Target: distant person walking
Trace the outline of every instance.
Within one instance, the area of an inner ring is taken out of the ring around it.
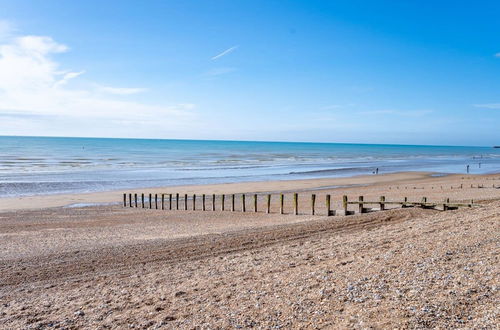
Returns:
[[[469,167],[471,166],[468,165],[466,166],[467,174],[469,174]]]
[[[379,168],[376,168],[376,169],[375,173],[378,174],[379,172]]]

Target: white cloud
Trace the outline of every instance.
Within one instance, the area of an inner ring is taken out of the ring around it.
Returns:
[[[499,52],[495,54],[495,57],[500,57],[500,52]]]
[[[12,24],[8,21],[4,20],[0,20],[0,41],[3,39],[10,37],[15,30]]]
[[[500,103],[490,103],[488,104],[476,104],[473,106],[479,108],[496,109],[500,109]]]
[[[128,95],[141,93],[147,91],[147,89],[145,88],[134,88],[114,87],[104,86],[100,86],[99,85],[98,90],[106,93],[120,95]]]
[[[229,48],[220,53],[215,56],[210,59],[212,60],[216,60],[236,50],[239,46],[233,46]]]
[[[395,116],[412,117],[419,117],[424,116],[433,112],[432,110],[395,110],[386,109],[382,110],[378,110],[368,111],[359,112],[359,114],[366,115],[391,115]]]
[[[181,125],[183,121],[188,122],[193,115],[194,104],[165,105],[159,104],[148,104],[120,99],[120,95],[128,95],[145,91],[145,88],[130,88],[105,86],[96,89],[95,86],[103,86],[95,83],[87,88],[71,88],[71,82],[81,76],[85,71],[62,70],[59,64],[53,58],[55,54],[67,52],[70,48],[46,36],[19,36],[0,43],[0,115],[24,120],[26,128],[30,125],[29,120],[48,120],[55,117],[70,120],[81,119],[88,123],[104,120],[117,121],[125,118],[153,124],[164,123],[166,128]],[[0,122],[0,130],[7,129],[7,123]]]
[[[236,71],[236,69],[235,68],[227,67],[223,67],[219,68],[214,68],[207,71],[202,74],[203,76],[208,77],[214,77],[222,75]]]

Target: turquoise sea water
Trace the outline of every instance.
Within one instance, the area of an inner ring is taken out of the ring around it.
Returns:
[[[349,176],[361,174],[372,174],[377,167],[380,173],[406,171],[431,171],[441,173],[466,173],[466,165],[470,165],[471,174],[500,172],[500,150],[489,147],[460,147],[438,146],[310,143],[223,141],[120,139],[24,137],[0,137],[0,197],[59,193],[105,191],[114,189],[213,183],[270,180],[281,180]]]

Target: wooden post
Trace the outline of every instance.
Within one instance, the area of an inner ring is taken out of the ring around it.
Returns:
[[[161,209],[164,210],[164,203],[165,195],[163,194],[161,194]]]
[[[267,206],[266,213],[270,214],[268,213],[270,213],[271,201],[271,194],[268,194],[267,197]]]
[[[443,205],[443,210],[446,211],[448,210],[448,204],[446,203],[449,203],[449,198],[446,198]]]
[[[294,193],[293,197],[294,211],[294,215],[298,215],[298,193]]]
[[[359,209],[359,213],[363,213],[364,211],[364,206],[363,202],[364,198],[363,196],[359,196],[359,201],[360,203],[358,204],[359,208],[358,211]]]
[[[129,193],[129,207],[132,207],[132,195],[133,194]]]
[[[205,201],[206,199],[206,195],[204,194],[202,194],[202,210],[205,211],[206,209]]]
[[[176,210],[179,210],[179,193],[176,193]]]
[[[212,211],[215,211],[216,197],[216,196],[214,193],[212,196]]]
[[[311,214],[314,215],[315,215],[315,204],[316,196],[317,195],[313,194],[311,196]]]
[[[326,196],[326,200],[325,200],[327,212],[327,216],[330,216],[331,212],[331,197],[328,193]]]
[[[242,212],[246,212],[245,198],[245,194],[243,194],[241,195],[242,205]]]
[[[403,208],[407,207],[406,202],[407,204],[408,198],[406,197],[404,197],[404,202],[402,204],[402,208]]]
[[[221,197],[221,211],[224,211],[225,209],[225,194],[222,194]]]
[[[383,211],[385,210],[385,196],[380,196],[380,200],[379,207],[380,205],[380,210]]]
[[[344,215],[347,215],[348,211],[348,198],[345,194],[343,197],[342,205],[343,204]]]
[[[142,193],[141,196],[142,208],[145,208],[145,202],[144,193]]]
[[[169,210],[172,210],[172,197],[173,197],[171,193],[169,195]]]
[[[188,206],[187,208],[187,203],[188,195],[186,194],[184,194],[184,210],[187,210]]]
[[[152,195],[150,192],[149,197],[149,208],[152,209]]]
[[[196,209],[196,194],[193,194],[193,211],[197,210]]]
[[[138,197],[136,192],[134,195],[135,204],[135,208],[139,207],[138,206]]]
[[[280,214],[284,214],[284,195],[282,194],[280,194]]]
[[[126,207],[126,193],[124,193],[123,196],[123,206]]]
[[[158,209],[158,196],[159,195],[155,194],[155,209]]]
[[[231,199],[231,211],[234,212],[235,210],[235,194],[232,194]]]
[[[257,206],[258,199],[257,198],[257,194],[254,194],[253,198],[254,204],[254,212],[255,212],[259,211],[257,209],[258,204]]]

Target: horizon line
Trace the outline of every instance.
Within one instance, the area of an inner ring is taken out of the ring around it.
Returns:
[[[491,145],[487,146],[483,145],[450,145],[428,144],[412,144],[390,143],[368,143],[364,142],[360,143],[352,142],[332,142],[318,141],[314,142],[310,141],[291,141],[269,140],[247,140],[225,139],[205,139],[159,138],[149,138],[127,137],[109,137],[87,136],[61,136],[39,135],[0,135],[0,137],[38,138],[63,138],[86,139],[102,139],[143,140],[188,141],[202,141],[225,142],[245,142],[268,143],[279,143],[324,144],[336,144],[359,145],[377,145],[400,146],[416,146],[439,147],[466,147],[489,148],[494,148],[498,145]]]

